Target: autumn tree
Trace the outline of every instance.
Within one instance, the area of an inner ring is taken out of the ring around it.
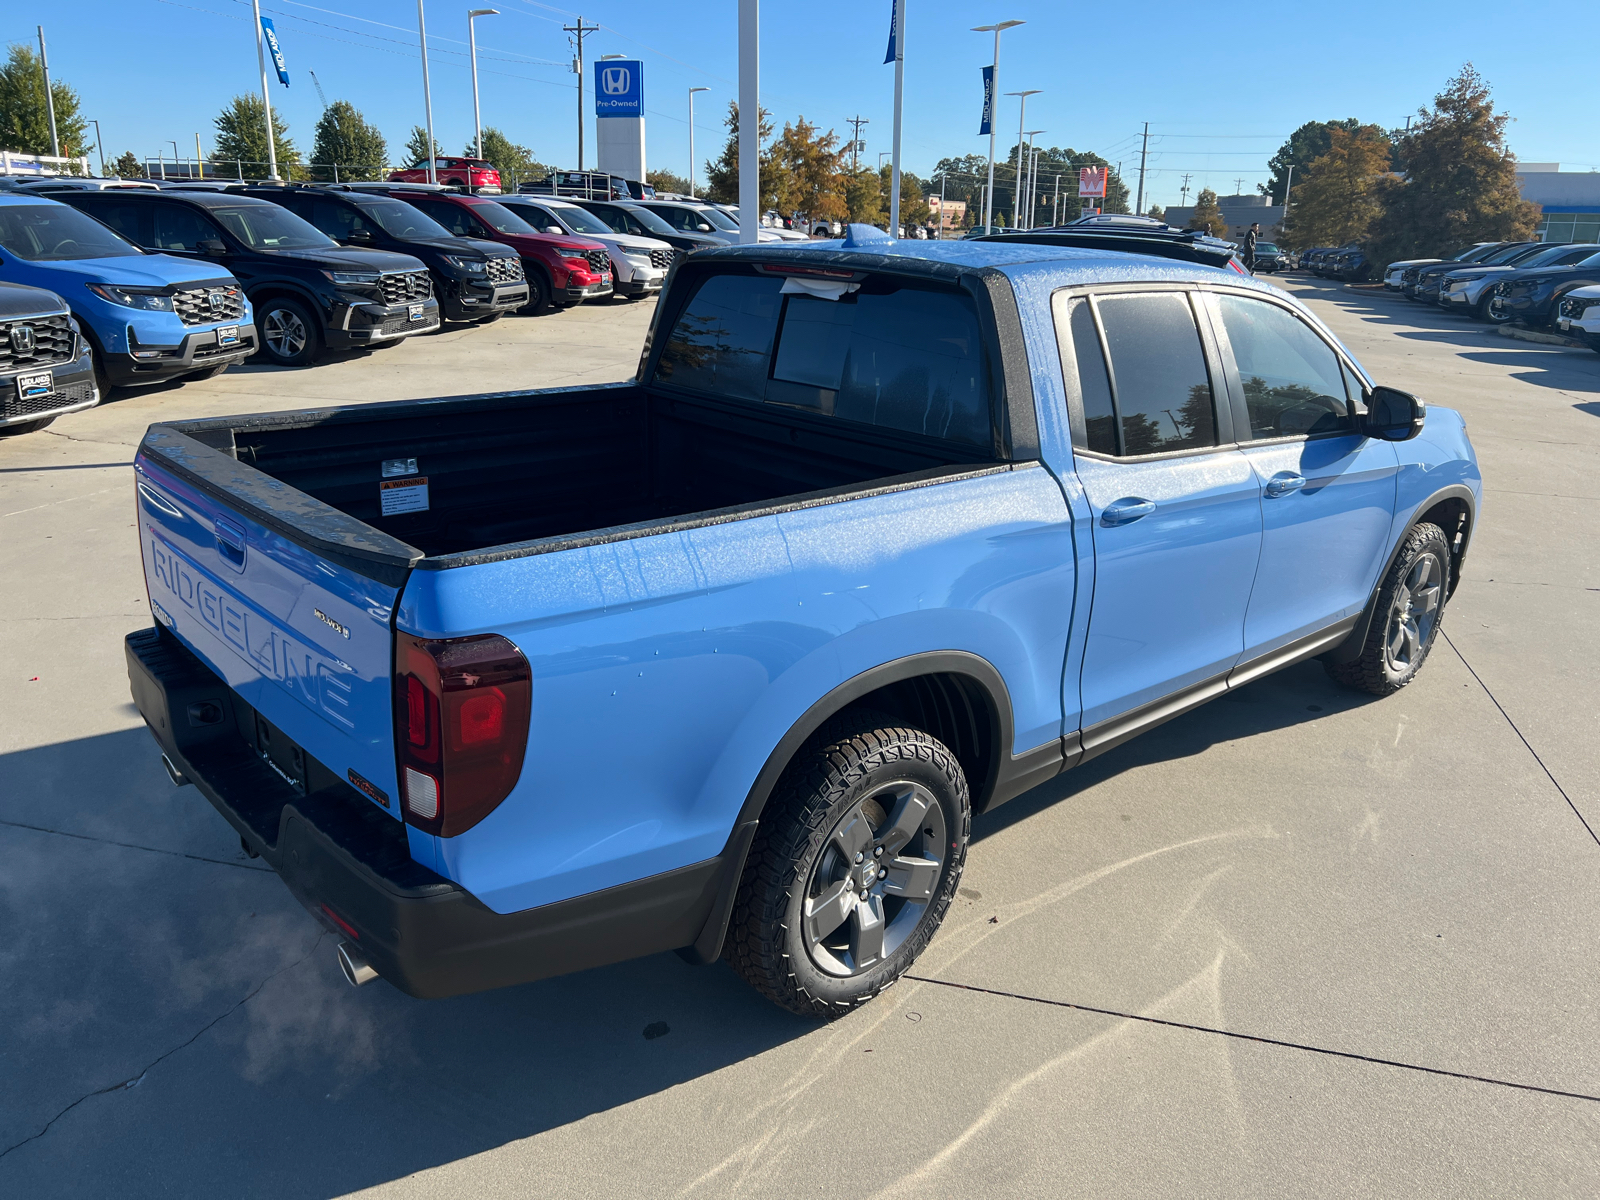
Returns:
[[[1352,131],[1340,126],[1330,130],[1329,150],[1308,164],[1304,182],[1294,187],[1292,209],[1283,226],[1283,239],[1289,247],[1338,246],[1366,241],[1383,210],[1382,185],[1388,171],[1390,151],[1388,137],[1375,125],[1363,125]]]
[[[839,174],[840,196],[845,212],[842,218],[848,222],[882,226],[886,223],[887,196],[880,173],[870,167],[863,166],[852,172],[847,167]]]
[[[1290,179],[1291,167],[1295,182],[1303,179],[1313,162],[1329,151],[1334,130],[1343,130],[1352,134],[1363,127],[1361,122],[1352,117],[1340,120],[1306,122],[1296,129],[1267,163],[1272,177],[1267,184],[1258,185],[1258,190],[1270,196],[1270,204],[1283,205],[1286,186],[1292,186]]]
[[[825,133],[801,116],[792,123],[786,123],[782,132],[773,143],[763,167],[763,199],[770,193],[774,207],[784,214],[803,213],[809,221],[839,219],[845,215],[839,184],[842,153],[837,134],[831,130]]]
[[[260,96],[237,95],[214,121],[216,133],[211,161],[220,168],[237,169],[245,176],[265,176],[269,164],[264,105]],[[286,124],[275,109],[271,118],[279,174],[285,178],[297,178],[296,168],[300,161],[300,154],[288,136]]]
[[[1395,154],[1403,179],[1387,190],[1385,210],[1373,229],[1376,261],[1443,255],[1466,243],[1530,238],[1536,226],[1539,206],[1523,200],[1515,178],[1516,162],[1504,139],[1509,116],[1495,111],[1489,85],[1469,62],[1435,98],[1433,109],[1419,109],[1419,120],[1399,138]]]
[[[381,179],[388,162],[387,142],[380,131],[366,121],[362,114],[349,102],[340,99],[325,109],[315,128],[310,175],[315,180],[368,181]]]
[[[719,158],[705,162],[705,172],[708,183],[705,193],[706,198],[722,203],[735,204],[739,203],[739,115],[737,103],[730,101],[725,123],[729,131],[727,140]],[[772,165],[770,146],[774,131],[770,112],[764,108],[758,108],[758,169],[760,177],[765,179]],[[764,196],[769,189],[763,185],[761,191]]]
[[[1188,229],[1205,231],[1219,238],[1226,238],[1229,232],[1227,224],[1220,211],[1216,194],[1212,189],[1206,188],[1200,191],[1196,204],[1186,225]]]
[[[53,154],[42,64],[31,48],[23,44],[11,44],[5,63],[0,68],[0,147],[19,153],[49,156]],[[87,123],[80,113],[80,101],[74,89],[61,81],[52,81],[50,92],[53,100],[60,157],[74,158],[86,155],[90,147],[86,137]]]

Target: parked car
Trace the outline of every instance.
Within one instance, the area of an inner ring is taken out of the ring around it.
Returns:
[[[1330,249],[1329,247],[1310,247],[1301,250],[1298,254],[1297,265],[1299,270],[1311,272],[1316,258]]]
[[[1408,268],[1402,277],[1404,294],[1410,299],[1425,303],[1437,304],[1442,277],[1460,268],[1454,263],[1441,262],[1418,268]],[[1533,241],[1507,242],[1493,253],[1480,260],[1476,265],[1483,268],[1507,266],[1548,249],[1548,244]]]
[[[434,159],[434,178],[430,181],[426,164],[391,172],[387,180],[392,183],[455,185],[483,193],[498,193],[503,190],[499,170],[486,160],[473,158],[441,156]]]
[[[1418,268],[1440,262],[1447,261],[1463,264],[1475,262],[1491,253],[1504,242],[1479,242],[1464,248],[1444,258],[1424,258],[1394,261],[1385,267],[1383,279],[1386,288],[1390,290],[1400,290],[1402,286],[1402,277],[1406,269],[1414,267]]]
[[[609,297],[614,291],[613,273],[608,253],[603,245],[589,238],[543,234],[496,200],[474,196],[400,188],[387,193],[418,208],[457,236],[497,241],[514,249],[520,256],[528,294],[525,307],[531,314],[567,308],[586,300]]]
[[[1496,283],[1489,318],[1500,323],[1515,320],[1529,326],[1550,325],[1554,322],[1559,304],[1571,291],[1600,284],[1600,251],[1592,253],[1578,262],[1565,265],[1554,263],[1536,265],[1531,262],[1501,277]]]
[[[503,245],[483,239],[459,238],[416,208],[381,192],[346,185],[279,186],[267,185],[250,188],[248,194],[279,203],[342,245],[407,254],[426,264],[431,280],[431,289],[445,321],[468,322],[494,319],[527,303],[529,292],[519,257]]]
[[[381,250],[343,247],[291,211],[266,200],[228,192],[170,190],[153,192],[85,191],[59,197],[144,248],[222,267],[240,282],[256,313],[263,359],[279,366],[302,366],[314,361],[324,349],[337,350],[397,343],[410,334],[438,329],[441,319],[425,265],[414,256]]]
[[[1359,246],[1345,249],[1331,256],[1326,273],[1347,282],[1363,282],[1370,276],[1371,267],[1364,249]]]
[[[737,223],[718,207],[702,202],[653,200],[641,203],[643,207],[654,213],[676,230],[703,234],[728,245],[739,245],[739,232]],[[783,240],[774,231],[762,229],[758,234],[758,242],[775,243]]]
[[[1258,242],[1256,246],[1254,269],[1255,273],[1272,273],[1287,269],[1289,258],[1276,244],[1269,242]]]
[[[1600,252],[1600,244],[1557,244],[1522,260],[1517,266],[1480,266],[1454,270],[1444,275],[1440,283],[1438,303],[1444,308],[1464,313],[1497,324],[1504,323],[1512,319],[1510,312],[1494,304],[1496,283],[1510,274],[1542,267],[1561,267],[1576,264]]]
[[[186,376],[211,377],[244,360],[258,348],[251,307],[240,283],[219,266],[146,251],[105,225],[53,197],[13,193],[0,194],[0,281],[48,289],[63,298],[90,346],[97,375],[96,386],[102,396],[113,386],[152,384]]]
[[[721,240],[705,234],[674,229],[654,213],[640,203],[629,201],[578,200],[572,201],[597,217],[615,232],[658,239],[685,253],[695,250],[725,245]]]
[[[132,695],[176,783],[191,782],[339,944],[340,966],[353,984],[381,977],[417,997],[478,991],[673,948],[698,963],[722,959],[778,1005],[819,1019],[842,1017],[896,981],[934,936],[960,883],[973,817],[1247,680],[1320,654],[1336,681],[1383,696],[1406,686],[1424,665],[1472,539],[1482,480],[1460,415],[1375,383],[1307,309],[1265,282],[1179,261],[1037,244],[895,243],[857,226],[838,248],[751,246],[696,252],[675,267],[636,377],[626,383],[153,424],[135,457],[137,525],[154,624],[126,641]]]
[[[613,295],[627,299],[654,294],[660,290],[677,250],[658,238],[618,233],[592,212],[574,203],[554,197],[537,197],[518,194],[504,197],[498,202],[520,217],[536,231],[563,238],[578,237],[597,242],[607,250],[613,272]]]
[[[59,416],[95,406],[99,401],[90,347],[63,298],[48,290],[13,284],[0,284],[0,437],[30,433],[46,427]]]
[[[1590,348],[1600,352],[1600,286],[1585,286],[1568,291],[1556,307],[1557,317],[1555,324],[1559,331],[1586,343]]]

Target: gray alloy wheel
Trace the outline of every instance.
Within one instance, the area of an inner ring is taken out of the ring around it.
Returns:
[[[317,335],[310,316],[298,302],[285,299],[266,302],[261,322],[262,347],[269,359],[278,365],[297,366],[306,364],[315,356],[317,349]]]
[[[887,782],[847,811],[832,831],[809,879],[803,906],[803,939],[811,960],[822,972],[842,978],[856,975],[876,965],[895,952],[917,928],[932,901],[941,874],[947,842],[944,812],[928,788],[907,779]]]
[[[1394,595],[1389,611],[1384,638],[1384,653],[1389,668],[1397,675],[1406,674],[1419,665],[1431,642],[1443,599],[1444,571],[1439,559],[1431,550],[1416,558]]]
[[[1514,317],[1499,302],[1498,294],[1491,287],[1488,297],[1482,306],[1483,318],[1491,324],[1500,325],[1509,323]]]

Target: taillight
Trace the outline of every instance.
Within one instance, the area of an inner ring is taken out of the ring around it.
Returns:
[[[531,707],[531,671],[522,653],[506,638],[494,634],[433,641],[402,633],[397,635],[395,673],[395,718],[404,818],[426,832],[446,837],[457,835],[481,821],[510,793],[520,775],[526,749]]]

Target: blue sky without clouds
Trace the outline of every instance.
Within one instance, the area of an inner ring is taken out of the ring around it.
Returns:
[[[1225,194],[1265,180],[1267,157],[1304,120],[1347,117],[1397,127],[1469,58],[1492,83],[1499,106],[1514,117],[1510,144],[1524,161],[1560,161],[1567,170],[1600,168],[1600,127],[1575,102],[1595,70],[1587,39],[1539,37],[1517,8],[1471,0],[1443,3],[1248,6],[1174,4],[954,3],[908,0],[904,166],[925,174],[941,156],[988,150],[977,134],[980,66],[990,61],[993,38],[968,28],[1011,18],[1028,22],[1003,37],[1000,90],[1043,89],[1028,101],[1028,127],[1045,131],[1036,141],[1104,154],[1134,183],[1142,122],[1151,122],[1149,198],[1177,204],[1183,175]],[[575,82],[566,25],[579,13],[604,29],[586,40],[586,57],[622,53],[645,61],[648,162],[684,173],[688,161],[687,88],[709,86],[696,97],[696,152],[701,163],[720,149],[725,104],[736,94],[736,0],[603,0],[571,7],[520,0],[477,0],[503,14],[478,20],[483,116],[548,161],[570,166],[576,158]],[[109,153],[155,154],[171,138],[192,153],[196,130],[208,151],[213,118],[232,95],[259,87],[248,0],[10,0],[0,12],[0,40],[31,42],[44,21],[53,74],[78,89],[89,116],[99,118]],[[273,85],[274,99],[304,154],[321,108],[307,70],[315,71],[330,99],[349,99],[386,133],[395,152],[423,113],[414,3],[403,0],[262,0],[280,33],[294,86]],[[762,14],[762,100],[780,123],[797,115],[847,134],[846,117],[865,116],[869,161],[890,145],[893,67],[882,65],[890,0],[818,5],[767,1]],[[474,4],[426,0],[437,137],[445,150],[460,152],[472,135],[465,13]],[[1016,100],[1006,99],[999,113],[1002,148],[1015,140]],[[592,94],[586,143],[593,148]]]

